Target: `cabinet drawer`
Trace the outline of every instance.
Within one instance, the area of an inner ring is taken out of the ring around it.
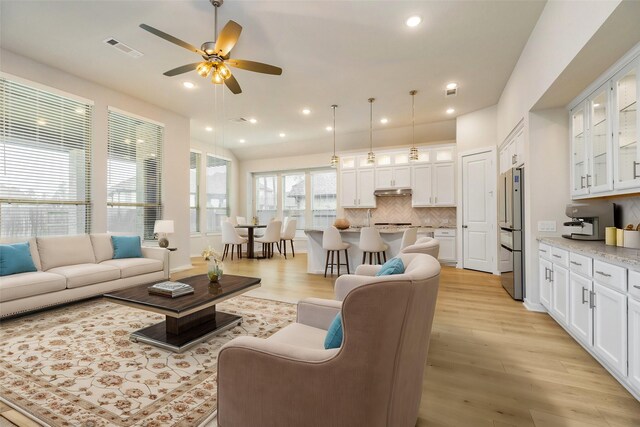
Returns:
[[[629,288],[628,292],[630,296],[640,301],[640,272],[629,270],[629,274],[628,278],[629,284]]]
[[[455,229],[436,229],[435,232],[436,237],[440,236],[447,237],[455,237],[456,231]]]
[[[627,270],[621,267],[612,265],[598,260],[594,260],[593,276],[595,281],[599,283],[621,292],[627,292]]]
[[[592,277],[592,271],[593,261],[591,258],[578,254],[574,253],[570,253],[569,258],[570,270],[588,277]]]
[[[569,252],[565,250],[554,247],[552,247],[551,250],[551,259],[554,264],[556,264],[564,266],[568,268],[569,266]]]
[[[550,260],[551,258],[551,247],[543,243],[539,243],[539,247],[538,252],[539,250],[539,256]]]

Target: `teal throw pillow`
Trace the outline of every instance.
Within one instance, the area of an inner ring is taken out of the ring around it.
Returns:
[[[111,236],[113,246],[114,250],[114,254],[113,259],[132,258],[142,258],[141,243],[140,236]]]
[[[382,276],[400,274],[404,273],[405,269],[402,260],[399,258],[392,258],[382,265],[381,269],[376,273],[376,276]]]
[[[341,346],[343,338],[343,333],[342,326],[341,315],[342,314],[338,313],[332,322],[327,332],[324,343],[324,349],[331,349],[338,348]]]
[[[0,244],[0,276],[5,276],[20,273],[37,271],[30,252],[30,247],[28,242],[23,243],[9,244]]]

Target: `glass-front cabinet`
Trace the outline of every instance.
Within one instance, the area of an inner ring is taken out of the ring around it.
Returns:
[[[586,143],[586,113],[585,103],[583,102],[571,111],[571,136],[572,140],[571,146],[572,150],[571,154],[572,162],[572,195],[576,196],[588,194],[588,189],[586,184],[586,180],[588,172],[588,165]]]
[[[611,86],[609,82],[597,89],[593,95],[588,98],[589,114],[588,126],[590,139],[589,168],[589,172],[587,172],[585,182],[590,194],[605,192],[613,189],[612,174],[612,163],[611,142],[612,138],[610,114],[609,107],[610,101]]]
[[[614,128],[614,135],[613,139],[615,172],[614,179],[614,189],[625,189],[640,187],[640,159],[638,147],[638,139],[640,131],[638,125],[639,121],[637,103],[639,95],[638,74],[638,59],[616,74],[613,79],[614,97],[614,108],[613,112]]]

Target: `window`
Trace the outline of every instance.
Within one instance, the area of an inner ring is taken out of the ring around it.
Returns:
[[[289,217],[289,219],[297,219],[297,229],[305,229],[306,188],[305,173],[296,173],[294,174],[287,174],[282,176],[283,184],[283,217]]]
[[[190,156],[190,229],[191,233],[196,233],[200,231],[200,207],[199,198],[201,159],[201,153],[191,151]]]
[[[335,169],[330,171],[311,172],[311,195],[312,227],[326,228],[334,224],[336,218],[337,200],[336,190],[337,186],[337,178]]]
[[[230,161],[208,154],[207,154],[206,177],[206,188],[207,232],[221,232],[221,219],[229,215],[228,191],[229,181],[229,171]]]
[[[277,175],[262,175],[256,176],[255,185],[256,216],[261,224],[266,224],[273,218],[277,216]]]
[[[155,221],[162,218],[161,186],[163,142],[164,129],[162,125],[132,116],[109,108],[108,117],[107,199],[107,227],[110,232],[125,232],[137,234],[147,240],[152,240]]]
[[[91,126],[93,107],[89,102],[69,98],[4,78],[0,78],[0,237],[24,237],[49,235],[83,234],[91,231],[91,200],[90,196],[91,160]]]

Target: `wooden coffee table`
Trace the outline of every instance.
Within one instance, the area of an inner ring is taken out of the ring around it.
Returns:
[[[239,325],[242,321],[242,316],[216,311],[216,304],[256,288],[260,287],[261,278],[257,278],[229,275],[225,275],[216,283],[211,283],[206,275],[198,275],[178,280],[194,287],[194,294],[172,298],[149,294],[148,287],[157,282],[137,286],[105,294],[104,297],[113,302],[166,315],[166,320],[157,324],[141,329],[131,334],[130,339],[134,342],[142,342],[160,347],[164,349],[179,353],[207,339],[216,334]]]

